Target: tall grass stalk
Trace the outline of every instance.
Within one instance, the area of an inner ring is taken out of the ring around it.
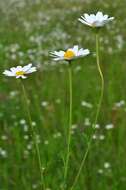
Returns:
[[[97,32],[96,35],[96,58],[97,66],[101,80],[101,92],[98,105],[96,113],[95,120],[92,126],[92,133],[89,140],[88,144],[87,149],[83,157],[82,161],[80,165],[80,167],[78,171],[73,184],[71,188],[69,189],[72,190],[73,190],[75,186],[76,185],[79,178],[82,170],[84,166],[86,159],[90,150],[93,138],[93,134],[95,133],[95,127],[97,123],[100,111],[100,110],[102,103],[104,91],[104,79],[100,64],[99,53],[99,32]]]
[[[64,175],[64,183],[66,186],[66,181],[68,173],[69,167],[70,152],[71,136],[72,119],[72,97],[73,99],[72,95],[73,97],[72,92],[72,68],[71,61],[69,61],[68,69],[69,79],[69,122],[68,137],[67,148],[67,152],[65,164]]]
[[[24,84],[23,84],[22,80],[20,80],[21,82],[22,89],[24,97],[24,99],[26,107],[25,106],[27,113],[28,117],[30,126],[32,131],[32,135],[36,150],[36,155],[37,153],[39,167],[41,180],[41,189],[43,190],[47,189],[45,187],[44,176],[42,168],[42,166],[40,152],[38,143],[36,137],[37,136],[33,126],[32,124],[32,120],[29,108],[28,100]]]

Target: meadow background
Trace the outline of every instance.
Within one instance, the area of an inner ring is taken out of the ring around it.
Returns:
[[[33,122],[32,123],[36,131],[41,153],[42,163],[46,186],[46,190],[60,190],[63,182],[64,161],[66,153],[66,145],[69,111],[69,96],[68,69],[66,64],[62,63],[55,63],[49,56],[50,51],[65,49],[77,44],[81,47],[90,49],[91,55],[76,61],[72,64],[73,74],[73,117],[72,136],[71,153],[69,174],[67,180],[69,188],[72,185],[87,146],[91,132],[91,126],[94,121],[98,101],[100,94],[100,80],[96,65],[95,46],[95,34],[87,27],[81,24],[77,19],[84,13],[95,13],[100,10],[107,14],[115,17],[115,20],[107,25],[102,31],[100,35],[100,60],[105,80],[105,87],[104,98],[96,131],[96,133],[93,137],[93,142],[82,172],[77,184],[75,190],[126,190],[126,83],[126,45],[125,41],[126,35],[126,0],[117,0],[113,1],[107,0],[103,1],[89,0],[6,0],[0,0],[0,103],[0,190],[25,190],[40,189],[40,174],[34,144],[29,133],[29,125],[22,90],[19,82],[14,78],[8,78],[2,75],[3,70],[18,65],[25,65],[32,62],[38,68],[38,72],[33,74],[23,81],[29,98],[29,103]]]

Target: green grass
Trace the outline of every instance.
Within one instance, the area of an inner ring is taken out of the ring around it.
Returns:
[[[126,160],[125,156],[126,144],[125,138],[126,130],[126,106],[125,104],[120,107],[115,106],[116,103],[122,100],[126,101],[126,68],[125,57],[126,53],[125,36],[126,29],[125,12],[125,2],[117,0],[110,2],[110,0],[100,1],[90,0],[84,1],[80,0],[76,1],[58,0],[53,1],[51,0],[30,1],[25,0],[19,1],[6,0],[5,2],[0,1],[1,8],[0,15],[1,16],[0,23],[0,94],[0,190],[30,190],[35,189],[40,190],[40,177],[39,168],[34,145],[29,130],[29,124],[21,86],[15,78],[8,78],[1,74],[5,69],[22,64],[25,65],[31,62],[38,67],[38,71],[23,81],[29,98],[32,120],[36,123],[35,128],[37,134],[40,141],[39,143],[46,186],[46,190],[60,190],[63,182],[64,166],[64,160],[66,156],[67,134],[69,114],[69,94],[68,71],[67,65],[53,62],[48,53],[54,50],[65,49],[77,44],[81,47],[87,48],[91,50],[91,55],[79,60],[74,61],[72,66],[73,74],[73,124],[77,126],[73,131],[71,147],[71,153],[69,169],[67,181],[69,190],[73,182],[79,168],[83,156],[86,151],[88,142],[91,134],[91,125],[94,121],[98,101],[100,94],[100,78],[97,70],[95,54],[95,34],[87,27],[76,21],[84,12],[91,13],[100,10],[110,15],[115,17],[115,21],[108,24],[106,28],[101,31],[100,42],[100,61],[104,75],[105,81],[105,87],[104,98],[98,122],[100,128],[96,130],[97,138],[93,142],[75,190],[126,190]],[[82,100],[92,104],[93,108],[89,109],[81,105]],[[114,125],[114,129],[106,130],[105,126],[110,123]],[[89,118],[90,123],[89,127],[85,125],[85,118]],[[110,168],[103,168],[106,162],[110,163]],[[46,107],[42,106],[42,102],[47,103]],[[104,139],[100,140],[102,134]],[[3,150],[5,150],[5,156]]]

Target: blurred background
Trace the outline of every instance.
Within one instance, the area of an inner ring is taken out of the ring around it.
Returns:
[[[43,171],[46,185],[46,190],[60,190],[63,182],[64,162],[66,154],[66,149],[69,109],[69,95],[68,66],[63,62],[53,62],[49,55],[50,51],[61,50],[78,45],[83,48],[87,48],[91,50],[91,55],[79,60],[74,61],[72,66],[73,74],[73,114],[72,137],[70,165],[67,182],[69,187],[71,187],[87,147],[91,133],[91,127],[94,121],[98,101],[100,93],[100,78],[97,70],[95,50],[95,35],[90,28],[81,24],[77,19],[84,13],[95,13],[100,10],[105,14],[115,17],[115,20],[107,25],[100,33],[100,61],[105,81],[105,87],[104,98],[100,114],[96,128],[96,132],[93,136],[93,141],[92,146],[75,189],[76,190],[126,190],[126,143],[125,139],[126,129],[126,103],[126,45],[125,41],[126,35],[126,21],[125,17],[126,13],[126,1],[94,0],[25,0],[0,0],[0,94],[0,190],[30,190],[35,189],[40,190],[40,178],[39,169],[34,144],[29,133],[29,124],[21,86],[16,78],[8,78],[1,74],[6,69],[19,65],[24,65],[31,63],[38,68],[38,71],[23,81],[28,95],[30,109],[32,117],[32,124],[37,134],[37,139],[41,153]]]

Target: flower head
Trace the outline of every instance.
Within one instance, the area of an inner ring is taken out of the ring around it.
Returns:
[[[107,15],[103,15],[103,13],[101,12],[97,12],[95,16],[95,14],[91,14],[89,15],[85,13],[82,17],[81,15],[81,18],[78,19],[80,22],[84,24],[95,28],[98,27],[102,27],[110,21],[111,21],[115,18],[114,17],[110,17]]]
[[[63,60],[70,61],[78,58],[83,57],[89,54],[91,52],[87,49],[82,49],[84,48],[79,49],[78,45],[77,45],[72,48],[68,49],[65,51],[57,51],[51,52],[51,55],[55,61]]]
[[[26,75],[36,71],[36,67],[32,67],[32,64],[29,64],[25,66],[24,67],[20,66],[10,68],[10,70],[6,70],[2,73],[5,75],[10,77],[23,78],[23,79],[27,78]]]

